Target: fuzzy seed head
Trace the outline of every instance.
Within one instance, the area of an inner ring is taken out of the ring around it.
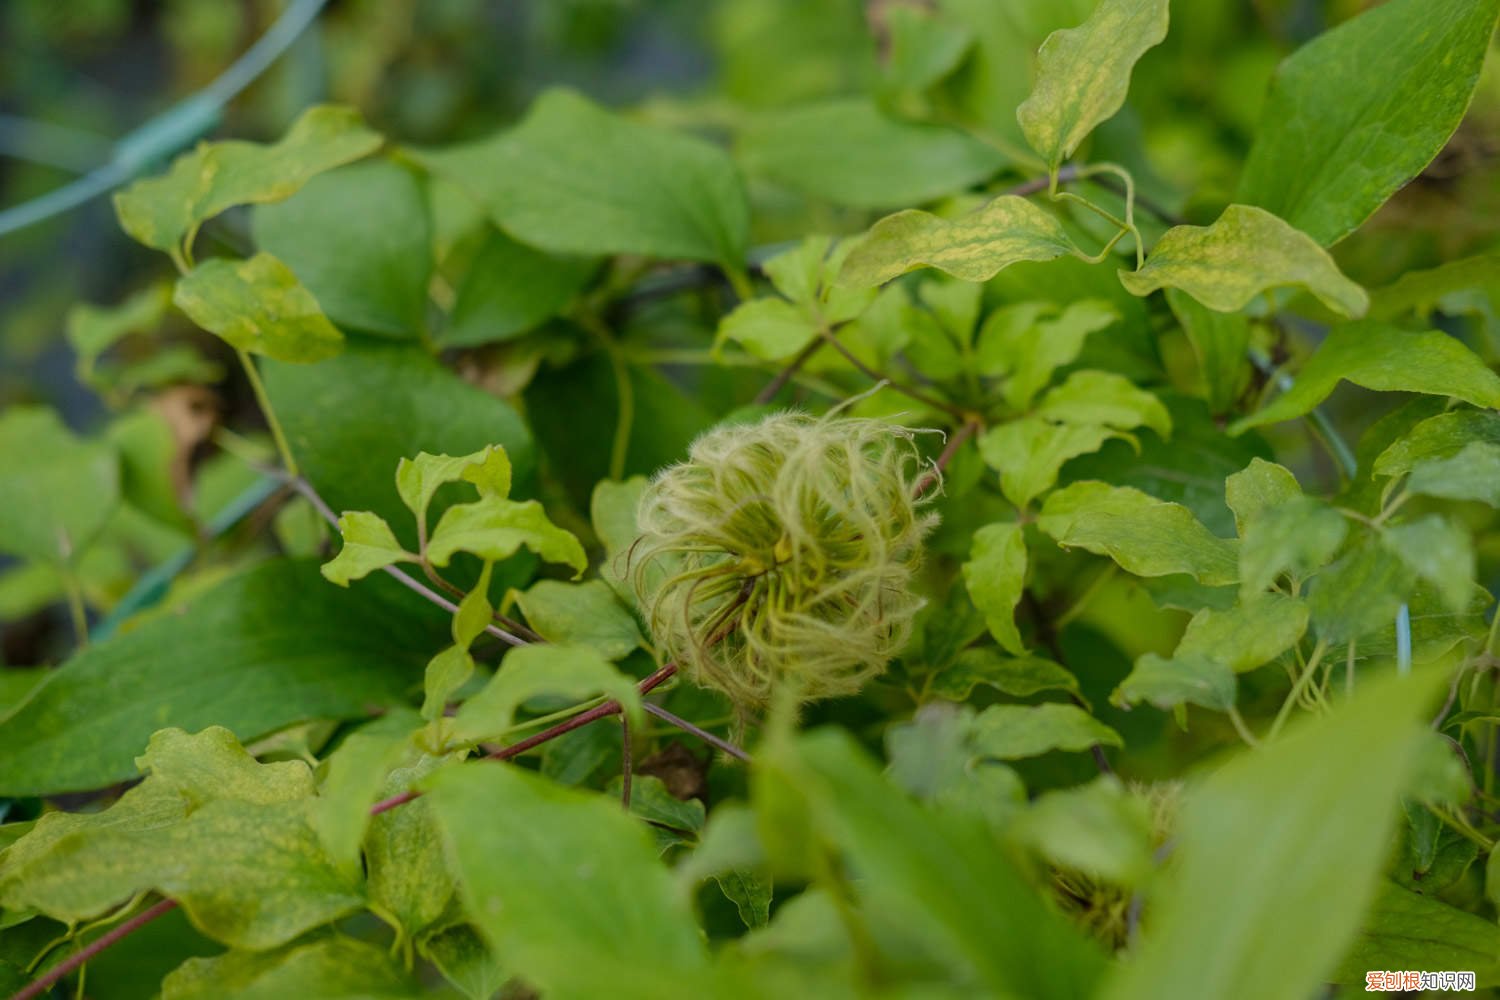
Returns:
[[[935,521],[912,494],[924,464],[910,430],[875,420],[782,413],[756,423],[715,429],[693,443],[688,460],[658,473],[644,493],[637,518],[641,535],[632,554],[633,578],[658,644],[700,684],[723,692],[742,712],[764,708],[778,691],[808,700],[854,693],[903,647],[922,601],[912,591],[912,577],[922,555],[922,539]]]

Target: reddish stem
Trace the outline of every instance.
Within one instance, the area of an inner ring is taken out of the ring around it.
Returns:
[[[933,468],[928,470],[918,481],[913,490],[915,497],[921,497],[933,483],[937,481],[965,441],[977,431],[978,425],[976,421],[968,420],[955,433],[951,435]]]
[[[10,1000],[34,1000],[47,992],[54,984],[115,943],[152,921],[177,907],[178,903],[171,899],[164,899],[102,935],[86,946],[55,965],[14,995]]]

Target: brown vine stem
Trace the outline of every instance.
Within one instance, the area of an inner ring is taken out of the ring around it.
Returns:
[[[876,383],[885,383],[887,387],[916,401],[963,420],[968,415],[952,404],[929,395],[914,387],[893,381],[868,366],[843,344],[833,331],[826,328],[820,331],[820,337],[836,350],[857,370]]]
[[[395,566],[387,566],[382,569],[403,585],[432,603],[455,615],[458,610],[458,605]],[[325,520],[337,529],[338,517],[308,481],[298,476],[286,480],[294,490],[308,500]],[[527,640],[493,624],[486,624],[485,631],[512,646],[528,645]]]
[[[12,996],[10,1000],[33,1000],[44,995],[57,982],[118,941],[178,906],[177,901],[170,899],[163,899],[145,910],[102,935],[86,946],[55,965]]]
[[[647,702],[642,705],[646,712],[696,737],[708,744],[741,761],[749,762],[751,758],[748,753],[736,745],[713,734],[653,703]]]
[[[768,403],[790,382],[806,363],[825,343],[822,337],[816,337],[805,347],[765,385],[752,401],[755,405],[763,405]]]
[[[921,497],[934,482],[939,479],[961,447],[980,428],[977,420],[971,418],[963,423],[961,427],[951,435],[933,467],[927,470],[914,486],[913,492],[916,497]]]

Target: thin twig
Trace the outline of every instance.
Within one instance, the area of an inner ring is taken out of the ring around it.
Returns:
[[[914,496],[921,497],[931,485],[940,478],[964,442],[978,430],[978,423],[972,419],[965,422],[956,432],[951,435],[933,467],[927,470],[914,486]]]
[[[408,574],[394,566],[384,566],[384,571],[409,589],[452,614],[458,613],[458,606],[452,601],[438,593]],[[298,477],[287,479],[293,489],[309,501],[325,520],[336,528],[338,523],[338,517],[307,480]],[[504,642],[513,646],[528,645],[526,640],[493,624],[486,624],[485,631]]]
[[[628,717],[621,715],[622,741],[622,805],[628,811],[631,805],[632,784],[633,776],[633,763],[631,733]]]
[[[120,940],[179,906],[176,900],[164,899],[97,938],[89,944],[52,967],[12,996],[10,1000],[33,1000],[44,995],[57,982]]]
[[[871,368],[850,351],[838,338],[834,332],[825,328],[820,333],[821,337],[836,350],[857,370],[873,381],[879,383],[883,382],[891,389],[928,406],[961,419],[967,417],[964,412],[952,404],[928,395],[914,387],[895,382]]]
[[[680,729],[697,737],[710,745],[739,760],[747,762],[751,760],[750,755],[738,746],[690,722],[651,702],[644,702],[643,706],[646,712]]]
[[[805,347],[765,385],[752,401],[754,404],[761,405],[768,403],[792,380],[810,358],[824,345],[825,341],[820,337],[814,339]]]

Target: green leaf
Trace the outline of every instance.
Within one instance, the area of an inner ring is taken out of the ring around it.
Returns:
[[[1156,395],[1137,387],[1122,376],[1112,372],[1088,370],[1073,372],[1064,383],[1049,390],[1035,410],[1038,415],[1062,423],[1081,425],[1101,425],[1118,429],[1130,429],[1141,426],[1149,427],[1164,439],[1171,437],[1172,421],[1166,407]]]
[[[424,797],[371,818],[364,843],[371,908],[388,920],[394,918],[398,935],[410,940],[450,912],[455,890],[454,877],[445,854],[443,840],[435,818],[432,803]],[[385,798],[410,791],[421,778],[457,761],[453,758],[411,752],[412,758],[389,774],[379,794]]]
[[[445,648],[433,656],[424,670],[424,696],[421,712],[422,717],[430,722],[441,718],[445,713],[448,698],[465,684],[473,674],[475,667],[474,659],[465,646],[454,645]]]
[[[130,631],[86,649],[51,674],[42,687],[0,727],[1,795],[40,795],[97,788],[133,776],[133,760],[152,732],[167,725],[190,730],[222,724],[247,741],[308,718],[362,718],[372,705],[399,703],[436,642],[431,618],[416,616],[395,588],[371,584],[350,592],[328,586],[313,563],[276,560],[226,581],[200,595],[174,602],[173,614],[141,623]]]
[[[1422,171],[1444,147],[1468,108],[1500,7],[1495,0],[1398,0],[1370,9],[1313,39],[1281,64],[1276,73],[1239,186],[1237,199],[1273,211],[1328,246],[1354,230],[1397,190]]]
[[[1105,775],[1086,785],[1043,793],[1016,819],[1014,834],[1054,863],[1120,885],[1137,886],[1153,869],[1150,810],[1144,800],[1130,793],[1114,776]]]
[[[204,144],[178,158],[164,176],[139,180],[113,198],[122,227],[134,239],[152,248],[179,254],[203,222],[234,206],[278,201],[290,197],[316,175],[367,155],[379,147],[383,139],[364,125],[354,108],[320,105],[303,113],[278,143],[266,145],[237,141]]]
[[[171,298],[171,287],[164,282],[157,282],[135,293],[118,305],[110,308],[100,308],[87,303],[76,304],[68,310],[66,322],[66,337],[76,356],[75,371],[80,382],[100,389],[106,388],[110,382],[97,371],[98,362],[103,353],[130,335],[155,333],[164,321]]]
[[[563,310],[588,284],[599,267],[596,257],[550,254],[516,241],[502,231],[493,231],[477,253],[460,282],[450,317],[435,340],[444,347],[465,347],[510,340],[540,325],[543,321]]]
[[[369,809],[376,801],[402,741],[400,737],[383,734],[356,732],[348,737],[326,761],[326,771],[308,819],[331,860],[351,878],[357,879],[362,871],[361,843],[370,820]]]
[[[1281,574],[1288,573],[1300,580],[1328,563],[1343,543],[1348,527],[1345,517],[1315,498],[1297,497],[1267,511],[1249,524],[1243,533],[1239,556],[1239,574],[1242,600],[1271,586]]]
[[[243,262],[218,257],[204,262],[176,283],[173,302],[198,325],[222,338],[237,350],[294,363],[313,363],[337,355],[343,347],[343,335],[330,323],[317,302],[286,265],[264,251]]]
[[[921,267],[933,267],[966,281],[986,281],[1008,265],[1021,261],[1047,261],[1071,252],[1072,246],[1058,221],[1034,204],[1019,196],[1001,195],[973,213],[951,221],[919,210],[904,210],[878,221],[849,254],[839,278],[840,285],[859,287],[874,286]]]
[[[1038,50],[1036,83],[1030,96],[1017,108],[1016,117],[1028,142],[1045,159],[1053,175],[1096,126],[1114,116],[1125,103],[1132,69],[1139,57],[1166,38],[1169,17],[1167,0],[1101,0],[1091,16],[1078,27],[1052,33]]]
[[[1243,537],[1251,524],[1267,512],[1286,503],[1303,498],[1303,492],[1294,474],[1281,465],[1256,457],[1245,468],[1225,478],[1225,499],[1234,516],[1237,533]]]
[[[1204,584],[1221,585],[1238,581],[1238,544],[1212,535],[1184,506],[1155,499],[1135,489],[1088,481],[1073,484],[1050,495],[1037,521],[1038,527],[1065,548],[1077,547],[1113,558],[1125,570],[1140,576],[1163,576],[1184,572]]]
[[[1306,415],[1331,393],[1341,378],[1372,390],[1415,392],[1454,397],[1483,407],[1500,407],[1500,375],[1496,375],[1461,341],[1440,331],[1410,332],[1374,320],[1336,326],[1301,369],[1292,387],[1258,412],[1231,424],[1230,433]]]
[[[1173,657],[1196,655],[1206,656],[1224,663],[1237,673],[1244,673],[1274,660],[1295,645],[1308,627],[1309,613],[1306,603],[1300,599],[1280,594],[1257,594],[1227,610],[1201,609],[1190,620]]]
[[[1404,561],[1417,576],[1430,582],[1438,591],[1445,605],[1452,611],[1460,611],[1469,604],[1474,592],[1475,554],[1468,532],[1455,522],[1436,514],[1431,514],[1417,520],[1389,527],[1381,535],[1382,543]]]
[[[780,361],[796,354],[819,334],[819,328],[803,309],[792,303],[778,298],[761,298],[743,302],[720,321],[719,336],[739,344],[755,357],[770,361]]]
[[[1358,546],[1316,577],[1308,599],[1312,620],[1320,638],[1332,642],[1358,638],[1372,632],[1389,627],[1399,607],[1410,595],[1415,575],[1403,561],[1377,542],[1372,541]]]
[[[899,793],[844,733],[823,729],[770,757],[760,753],[756,763],[776,782],[798,796],[815,827],[829,841],[845,850],[860,876],[857,892],[875,909],[899,906],[903,925],[921,933],[944,960],[960,963],[961,975],[984,994],[1068,998],[1088,995],[1104,968],[1102,954],[1039,898],[996,846],[989,829],[975,817],[922,808]],[[759,813],[770,803],[757,800]]]
[[[980,648],[963,650],[945,667],[933,675],[929,691],[932,696],[958,702],[967,701],[976,686],[984,685],[1014,697],[1026,698],[1044,691],[1058,690],[1079,694],[1078,679],[1064,667],[1050,660],[1035,656],[1007,657],[992,648]]]
[[[512,483],[513,469],[503,446],[490,445],[473,453],[456,457],[443,454],[435,455],[420,451],[414,458],[402,458],[396,465],[396,489],[406,507],[414,514],[419,523],[425,524],[428,519],[428,509],[435,494],[444,484],[462,481],[474,484],[482,496],[508,497]]]
[[[593,487],[590,505],[590,519],[596,533],[610,559],[627,550],[639,535],[636,519],[641,497],[647,486],[647,479],[641,475],[623,481],[601,480]]]
[[[1318,990],[1353,939],[1377,886],[1397,811],[1397,799],[1417,754],[1417,716],[1425,712],[1442,676],[1438,671],[1413,678],[1387,677],[1362,682],[1354,699],[1327,717],[1312,720],[1258,751],[1241,754],[1188,793],[1178,819],[1173,865],[1157,894],[1152,923],[1131,962],[1120,964],[1100,995],[1107,1000],[1184,996],[1299,1000]]]
[[[470,1000],[490,1000],[498,994],[511,977],[508,971],[484,942],[477,930],[471,925],[465,924],[443,929],[419,942],[421,953],[433,963],[447,980],[455,986]]]
[[[1084,751],[1095,745],[1124,746],[1124,740],[1113,729],[1073,704],[1045,703],[1033,706],[1013,705],[992,705],[979,714],[974,723],[973,745],[977,754],[984,758],[1010,760],[1036,756],[1056,750]]]
[[[1194,704],[1224,713],[1234,706],[1237,689],[1235,673],[1229,665],[1208,654],[1178,652],[1168,659],[1151,652],[1137,660],[1133,669],[1110,696],[1112,702],[1124,708],[1145,701],[1163,710],[1186,704]]]
[[[426,328],[427,288],[432,268],[433,236],[426,192],[420,178],[409,168],[385,158],[338,169],[313,179],[298,193],[280,204],[258,206],[252,215],[252,230],[256,246],[283,261],[319,303],[327,317],[340,327],[396,337],[414,337]]]
[[[621,659],[643,643],[636,620],[603,580],[590,580],[577,584],[544,579],[514,596],[529,626],[550,643],[589,645],[610,661]]]
[[[1417,462],[1413,468],[1407,482],[1407,490],[1414,494],[1457,500],[1479,501],[1494,506],[1500,506],[1500,445],[1484,441],[1471,441],[1451,457]]]
[[[573,791],[512,766],[477,763],[448,769],[426,779],[427,794],[454,863],[466,909],[484,936],[514,971],[546,994],[560,997],[602,995],[645,998],[673,995],[715,995],[709,962],[685,896],[677,892],[671,876],[657,860],[645,829],[606,797]],[[579,942],[588,941],[588,961],[579,961]]]
[[[1500,930],[1495,924],[1428,896],[1407,890],[1389,882],[1382,882],[1356,939],[1332,975],[1330,982],[1359,986],[1364,984],[1369,970],[1465,970],[1475,972],[1479,989],[1494,986],[1500,979]]]
[[[315,996],[325,1000],[400,1000],[421,995],[382,947],[338,934],[268,952],[231,951],[218,956],[191,958],[162,980],[161,1000],[218,1000],[229,995],[241,1000],[277,1000],[292,996]]]
[[[1160,288],[1178,288],[1209,308],[1221,312],[1238,312],[1264,291],[1287,286],[1302,286],[1333,311],[1352,318],[1365,314],[1369,298],[1363,289],[1343,275],[1332,258],[1312,238],[1271,213],[1252,206],[1236,204],[1230,206],[1208,227],[1181,225],[1168,230],[1152,250],[1144,266],[1135,272],[1120,270],[1119,277],[1126,290],[1143,297]]]
[[[367,511],[354,511],[343,514],[338,521],[338,529],[343,539],[343,545],[336,557],[321,567],[322,575],[331,582],[346,587],[351,580],[360,579],[375,571],[399,562],[416,562],[417,556],[403,550],[388,524],[379,516]]]
[[[1450,261],[1433,268],[1406,272],[1391,284],[1371,291],[1371,318],[1394,320],[1411,313],[1425,321],[1432,312],[1444,307],[1444,300],[1457,293],[1473,290],[1485,290],[1494,303],[1496,291],[1500,291],[1500,254],[1490,253]]]
[[[516,710],[530,699],[543,694],[575,702],[601,694],[620,702],[633,723],[641,721],[640,694],[634,683],[593,649],[585,646],[533,645],[513,649],[507,653],[502,665],[482,690],[467,700],[454,718],[448,735],[451,742],[470,745],[500,737],[512,729]]]
[[[1023,510],[1038,496],[1048,491],[1056,484],[1061,467],[1070,459],[1097,451],[1109,440],[1119,438],[1135,443],[1131,435],[1102,426],[1056,424],[1037,416],[1028,416],[996,426],[985,432],[978,442],[979,452],[986,464],[1000,473],[1001,488],[1006,498]]]
[[[369,510],[386,519],[407,549],[416,549],[417,537],[391,475],[400,460],[423,452],[463,456],[495,444],[502,447],[513,464],[516,483],[529,483],[534,467],[534,449],[525,424],[510,405],[463,381],[418,348],[367,341],[352,343],[342,354],[315,367],[269,364],[263,366],[268,392],[303,473],[334,510]]]
[[[699,799],[691,798],[685,800],[674,797],[660,778],[653,775],[636,777],[632,784],[632,795],[629,809],[632,814],[655,826],[695,835],[702,831],[706,817],[704,805]],[[607,789],[612,794],[620,792],[623,786],[623,778],[617,776],[611,780]]]
[[[572,91],[554,89],[541,95],[518,126],[471,145],[414,154],[425,166],[470,192],[503,230],[528,245],[555,252],[592,255],[628,254],[718,262],[735,271],[742,268],[748,232],[748,209],[743,188],[731,160],[723,151],[698,139],[633,122],[601,108]]]
[[[1374,475],[1392,477],[1405,475],[1421,462],[1436,459],[1446,459],[1455,455],[1471,442],[1477,441],[1500,445],[1500,414],[1481,410],[1461,409],[1445,412],[1421,421],[1379,453],[1372,466]]]
[[[226,730],[214,729],[193,737],[179,731],[159,734],[140,763],[152,772],[131,798],[121,800],[122,817],[64,818],[52,824],[42,823],[8,850],[0,898],[7,907],[35,909],[68,922],[94,918],[138,893],[151,888],[179,901],[195,925],[210,937],[239,948],[270,949],[359,907],[364,902],[356,881],[339,874],[330,863],[308,820],[312,782],[307,766],[299,761],[261,766],[248,757]]]
[[[428,548],[429,559],[437,566],[446,566],[454,554],[461,551],[471,553],[489,561],[499,561],[507,558],[524,546],[547,561],[571,565],[580,576],[587,567],[587,557],[578,538],[549,521],[540,503],[534,500],[519,502],[491,495],[472,503],[455,505],[444,512],[430,538]]]
[[[1017,410],[1028,409],[1037,393],[1048,384],[1056,370],[1073,362],[1079,355],[1089,334],[1101,331],[1120,321],[1119,311],[1109,302],[1098,299],[1083,299],[1069,304],[1053,317],[1047,303],[1028,302],[1000,308],[991,312],[980,329],[975,350],[977,373],[989,376],[1008,376],[1002,388],[1006,401]]]
[[[903,121],[886,116],[868,97],[849,97],[799,105],[788,109],[765,112],[751,119],[736,139],[736,154],[746,172],[835,204],[867,209],[886,210],[928,202],[985,180],[1005,164],[1005,156],[962,130]]]
[[[1009,652],[1020,656],[1026,649],[1014,621],[1014,611],[1023,594],[1027,563],[1023,526],[1013,522],[987,524],[974,533],[969,561],[963,564],[962,571],[969,593],[975,605],[985,616],[990,633]]]
[[[1167,288],[1166,299],[1192,347],[1205,388],[1205,397],[1213,413],[1220,414],[1231,410],[1248,383],[1250,367],[1247,358],[1251,332],[1249,320],[1243,315],[1212,310],[1200,304],[1197,300],[1175,288]]]
[[[57,566],[71,565],[102,530],[119,503],[121,474],[117,455],[108,444],[84,441],[72,435],[51,410],[42,407],[13,406],[0,419],[0,550]]]

